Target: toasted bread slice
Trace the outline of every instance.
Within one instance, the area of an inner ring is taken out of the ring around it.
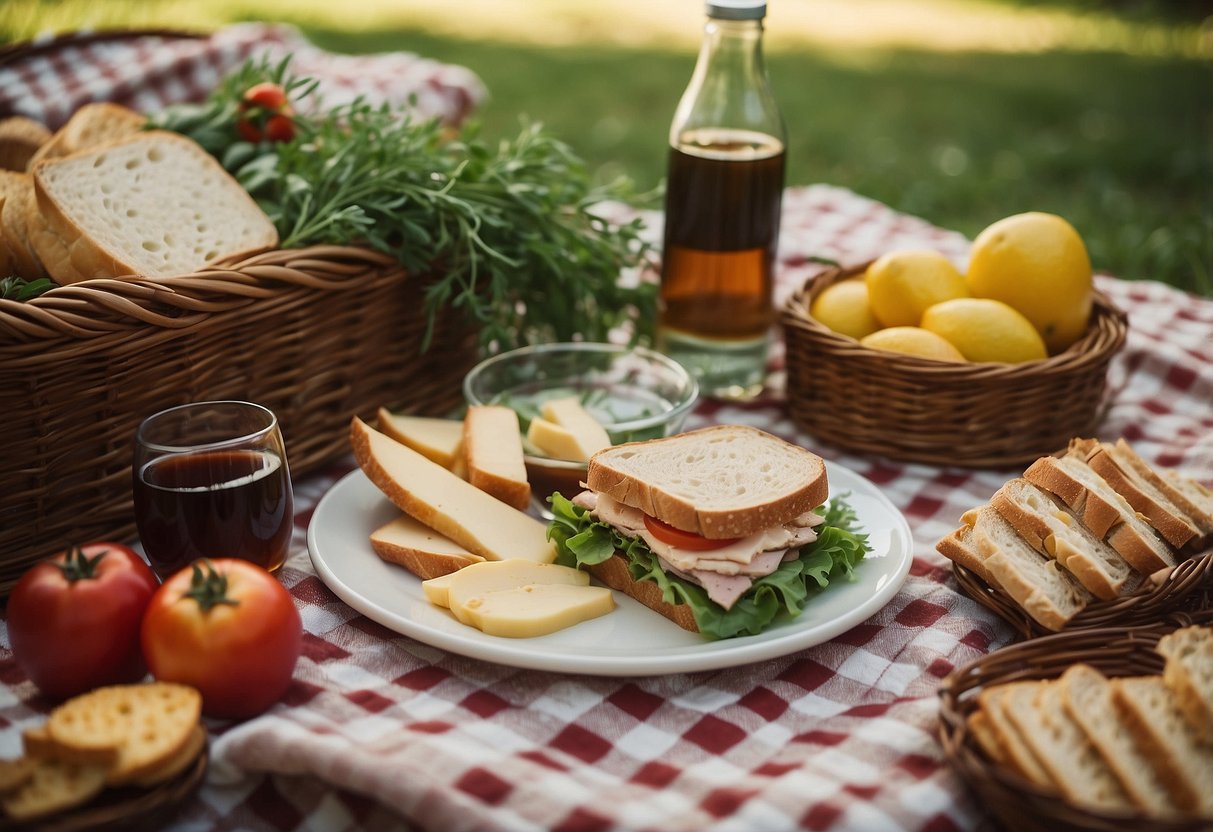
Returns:
[[[711,539],[743,537],[786,522],[826,502],[829,491],[826,469],[821,458],[807,450],[750,426],[722,425],[682,433],[665,438],[615,446],[595,453],[588,464],[587,486],[683,530]],[[643,444],[643,453],[635,452]]]
[[[1139,473],[1124,451],[1109,443],[1078,440],[1071,443],[1071,454],[1077,454],[1140,514],[1172,546],[1179,549],[1201,533],[1195,522],[1158,488]]]
[[[51,139],[51,132],[41,123],[23,116],[11,116],[0,120],[0,169],[21,172],[26,171],[32,158],[39,148]]]
[[[141,131],[146,123],[146,117],[124,106],[108,102],[95,102],[82,105],[58,131],[40,146],[29,162],[30,168],[45,159],[60,158],[110,142],[128,137]]]
[[[463,446],[470,483],[519,510],[525,510],[529,505],[531,492],[524,461],[519,421],[516,412],[506,406],[482,405],[469,407],[463,425]]]
[[[451,573],[473,563],[485,561],[483,557],[472,553],[455,542],[425,526],[407,515],[402,516],[374,531],[370,538],[372,547],[381,559],[402,566],[424,580]]]
[[[1140,573],[1149,574],[1177,563],[1178,553],[1158,536],[1153,528],[1135,512],[1124,497],[1119,494],[1098,474],[1078,456],[1067,456],[1062,458],[1044,457],[1032,464],[1024,474],[1024,478],[1058,496],[1079,515],[1097,536],[1104,539]]]
[[[1162,677],[1150,676],[1112,679],[1113,700],[1138,745],[1160,772],[1162,782],[1175,802],[1184,810],[1213,818],[1213,789],[1208,788],[1213,781],[1213,746],[1200,743],[1195,737]]]
[[[0,795],[0,803],[9,817],[18,822],[31,822],[84,804],[102,792],[105,786],[106,770],[104,766],[70,763],[52,759],[36,760],[29,777],[15,789]]]
[[[1164,679],[1172,691],[1176,703],[1184,714],[1196,736],[1206,743],[1213,744],[1213,628],[1190,626],[1175,631],[1163,637],[1157,645],[1158,652],[1166,656]]]
[[[992,508],[986,507],[978,511],[972,538],[984,559],[985,566],[1008,595],[1035,620],[1046,628],[1055,631],[1060,630],[1093,600],[1092,594],[1069,572],[1056,561],[1029,544],[1004,517]]]
[[[1140,810],[1156,815],[1173,815],[1181,810],[1164,786],[1159,772],[1148,758],[1138,747],[1131,734],[1121,721],[1112,699],[1112,689],[1108,679],[1086,663],[1069,667],[1059,680],[1063,703],[1068,716],[1080,726],[1088,740],[1115,774],[1127,795]]]
[[[152,130],[121,141],[36,164],[33,171],[38,207],[47,228],[32,241],[57,283],[70,283],[95,277],[144,276],[171,276],[194,272],[211,262],[276,246],[279,239],[274,225],[239,183],[200,146],[182,135]]]
[[[1053,557],[1080,581],[1088,590],[1101,599],[1111,600],[1135,588],[1141,582],[1129,563],[1111,547],[1098,538],[1047,492],[1024,479],[1018,478],[1008,481],[994,496],[990,503],[1032,547]]]

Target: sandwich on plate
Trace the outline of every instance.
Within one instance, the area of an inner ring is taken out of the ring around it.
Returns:
[[[824,462],[815,454],[762,431],[745,426],[725,425],[603,449],[590,459],[585,490],[570,500],[557,493],[550,497],[554,516],[547,534],[557,545],[557,562],[586,569],[602,583],[627,594],[685,628],[715,639],[757,634],[781,620],[799,615],[812,593],[841,578],[849,578],[868,550],[867,535],[858,533],[854,512],[838,498],[826,505],[829,489]]]

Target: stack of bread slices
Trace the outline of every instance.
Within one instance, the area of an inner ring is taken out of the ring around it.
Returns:
[[[1002,591],[1044,628],[1057,632],[1094,600],[1112,601],[1137,591],[1152,578],[1158,579],[1187,557],[1210,556],[1213,539],[1213,493],[1198,482],[1170,471],[1156,471],[1122,439],[1113,444],[1076,438],[1063,455],[1039,458],[1020,477],[1008,481],[987,504],[969,511],[962,518],[963,525],[939,541],[936,548],[947,557],[975,573],[989,585]]]
[[[146,117],[120,105],[98,102],[84,106],[56,133],[19,116],[0,121],[0,278],[13,274],[31,281],[46,276],[63,285],[89,279],[134,276],[166,277],[192,273],[212,262],[277,246],[279,236],[272,222],[238,182],[208,152],[191,139],[173,132],[145,130]]]
[[[1194,626],[1173,631],[1158,642],[1157,651],[1166,657],[1164,675],[1108,678],[1088,664],[1075,664],[1057,679],[1017,681],[985,688],[967,722],[971,736],[987,757],[1037,786],[1052,790],[1074,805],[1171,818],[1195,815],[1213,822],[1213,629]]]

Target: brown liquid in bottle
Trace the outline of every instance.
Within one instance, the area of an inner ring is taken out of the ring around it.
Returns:
[[[785,164],[784,146],[778,139],[755,131],[713,129],[689,132],[670,152],[666,202],[666,219],[661,296],[661,338],[669,347],[682,336],[720,342],[763,342],[774,319],[771,298]]]

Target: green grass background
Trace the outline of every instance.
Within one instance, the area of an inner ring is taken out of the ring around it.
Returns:
[[[842,186],[970,236],[1001,217],[1028,210],[1050,211],[1068,218],[1085,238],[1096,268],[1129,279],[1153,279],[1213,297],[1213,28],[1213,17],[1201,23],[1201,5],[1120,2],[1100,6],[1113,19],[1148,23],[1164,35],[1152,48],[1063,48],[1040,52],[956,51],[880,46],[857,48],[805,42],[769,51],[768,69],[789,130],[788,184],[828,183]],[[320,46],[348,53],[405,50],[469,67],[481,77],[492,95],[476,115],[486,138],[515,132],[521,117],[539,120],[580,154],[601,180],[627,174],[642,191],[658,185],[664,174],[668,122],[695,63],[695,42],[549,45],[531,40],[465,37],[417,25],[355,30],[301,15],[295,22]],[[1017,6],[1053,6],[1061,14],[1084,15],[1094,3],[1022,1]],[[1195,50],[1170,48],[1168,34],[1194,32]],[[10,39],[24,34],[0,13],[0,35]],[[686,26],[696,32],[702,22],[695,5],[688,12]],[[54,5],[62,27],[64,2]],[[587,8],[610,7],[587,0]],[[19,24],[30,29],[29,14]]]

